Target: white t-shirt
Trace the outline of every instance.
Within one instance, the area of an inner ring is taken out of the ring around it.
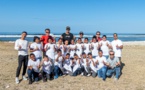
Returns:
[[[91,43],[92,49],[92,56],[98,56],[98,42],[94,43],[94,42]]]
[[[98,70],[105,66],[103,62],[103,60],[106,64],[107,61],[105,57],[103,55],[102,57],[98,56],[97,58],[96,56],[96,61],[98,61],[98,65],[97,66]]]
[[[34,49],[38,48],[39,50],[33,52],[36,58],[42,57],[42,51],[43,47],[41,43],[39,43],[39,44],[34,42],[34,44],[33,42],[30,46],[30,49]]]
[[[63,63],[63,68],[67,70],[72,72],[72,71],[71,67],[72,63],[70,59],[66,59]]]
[[[86,43],[82,44],[84,45],[84,51],[86,54],[90,53],[90,43]]]
[[[115,53],[116,58],[117,57],[121,57],[121,55],[122,49],[115,47],[118,45],[119,46],[123,45],[122,41],[118,39],[117,40],[113,40],[111,43],[113,50]]]
[[[98,69],[97,66],[98,65],[94,66],[92,61],[93,60],[89,59],[90,67],[94,72],[97,72]],[[97,60],[93,58],[94,64]]]
[[[74,57],[74,54],[77,52],[74,50],[70,50],[70,57]],[[70,46],[70,49],[75,49],[76,47],[75,43],[74,46],[72,43]]]
[[[110,43],[107,39],[106,41],[101,40],[99,43],[101,46],[102,44],[101,49],[103,51],[103,55],[108,56],[109,54],[109,46],[108,48],[107,44],[110,45]]]
[[[64,45],[64,49],[65,49],[64,53],[64,57],[68,52],[69,54],[69,50],[70,46],[68,45],[66,45],[68,46]]]
[[[83,51],[82,46],[82,44],[76,44],[77,47],[76,52],[76,53],[79,57],[80,59],[81,57],[81,55]]]
[[[51,73],[51,69],[52,63],[49,61],[44,61],[44,62],[42,66],[42,70],[47,73],[50,74]]]
[[[62,53],[63,56],[64,54],[64,46],[59,44],[58,43],[55,47],[56,49],[60,49]]]
[[[44,48],[46,49],[48,46],[48,50],[46,51],[46,55],[50,58],[54,60],[55,50],[55,45],[53,44],[47,43]]]
[[[28,41],[27,40],[17,39],[15,43],[15,48],[14,46],[15,50],[18,50],[18,55],[24,55],[22,56],[28,55]],[[19,46],[21,46],[21,49],[19,49]]]
[[[40,64],[40,60],[39,59],[34,61],[30,59],[29,58],[28,65],[28,66],[32,66],[32,67],[35,72],[39,72],[39,68],[38,67]]]
[[[58,59],[58,61],[56,61],[56,60],[58,56],[59,55],[55,55],[55,61],[54,65],[60,67],[58,68],[62,68],[62,64],[63,58],[61,55]]]

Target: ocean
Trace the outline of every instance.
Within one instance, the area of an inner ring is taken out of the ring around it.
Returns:
[[[128,42],[141,41],[145,41],[145,34],[133,34],[123,33],[119,33],[118,36],[118,38],[124,42]],[[20,38],[21,34],[19,33],[0,33],[0,41],[8,41],[6,42],[12,41],[12,42],[19,38]],[[28,33],[26,40],[30,41],[31,43],[33,41],[33,37],[36,36],[42,37],[41,36],[44,34],[42,33],[30,33],[29,35]],[[107,35],[107,40],[112,41],[113,39],[113,34],[111,33],[102,33],[102,35]],[[90,41],[91,37],[92,38],[94,34],[92,33],[88,33],[90,34],[85,34],[84,37],[88,37]],[[52,35],[56,37],[56,42],[58,39],[61,35],[61,33],[57,33],[56,35],[55,33]],[[74,34],[77,39],[79,35],[74,33]]]

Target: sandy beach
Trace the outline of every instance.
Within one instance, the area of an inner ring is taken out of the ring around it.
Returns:
[[[14,50],[14,43],[2,42],[0,42],[0,90],[51,90],[49,89],[54,90],[145,90],[145,55],[144,57],[145,49],[145,42],[124,42],[124,48],[122,52],[122,61],[124,65],[120,79],[116,82],[111,78],[107,78],[105,82],[101,79],[97,77],[96,78],[80,76],[74,77],[67,76],[58,78],[57,80],[49,81],[45,83],[42,82],[42,80],[37,83],[33,83],[32,85],[28,85],[28,81],[21,81],[20,84],[15,84],[15,76],[17,65],[17,52],[18,51]],[[20,74],[20,79],[22,78]]]

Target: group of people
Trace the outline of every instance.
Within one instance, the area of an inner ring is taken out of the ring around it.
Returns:
[[[104,34],[101,38],[100,35],[101,34],[98,30],[96,33],[97,34],[93,36],[91,40],[90,41],[87,37],[83,38],[84,33],[82,32],[79,33],[80,37],[76,38],[71,32],[70,34],[70,28],[68,25],[66,28],[66,32],[61,35],[61,36],[56,43],[55,37],[51,36],[50,33],[50,29],[45,29],[46,34],[40,37],[35,36],[33,41],[30,45],[26,39],[25,39],[27,35],[27,32],[22,32],[21,37],[21,38],[16,40],[15,45],[15,49],[18,50],[18,65],[16,73],[16,78],[15,80],[18,85],[19,81],[19,76],[21,69],[21,68],[23,64],[23,69],[22,76],[23,80],[28,80],[25,76],[26,70],[28,75],[29,80],[29,84],[32,84],[34,80],[35,81],[37,82],[39,80],[39,76],[42,75],[42,78],[45,83],[48,80],[60,78],[58,77],[67,75],[74,76],[80,75],[85,76],[91,76],[95,77],[97,76],[103,80],[105,81],[107,76],[108,77],[114,77],[115,80],[118,80],[120,76],[121,68],[121,52],[123,48],[123,46],[122,41],[118,39],[118,37],[117,33],[113,33],[114,40],[111,42],[107,40],[107,36],[105,35]],[[28,58],[28,51],[32,52],[31,53]]]

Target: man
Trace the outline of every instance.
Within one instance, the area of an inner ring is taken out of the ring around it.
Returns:
[[[71,33],[70,32],[70,27],[68,25],[66,28],[66,32],[61,35],[62,40],[63,38],[63,44],[67,39],[69,42],[70,45],[72,39],[75,39],[74,35]]]
[[[120,75],[120,63],[119,58],[114,56],[115,52],[114,54],[114,51],[110,51],[109,54],[110,56],[107,60],[108,66],[107,64],[108,68],[106,75],[110,77],[113,76],[115,75],[113,74],[116,74],[115,79],[115,80],[119,80],[118,79]]]
[[[45,44],[49,43],[48,42],[48,38],[49,39],[53,40],[51,41],[54,42],[54,38],[50,35],[50,29],[49,28],[45,29],[45,35],[42,35],[40,39],[42,43],[44,49]],[[46,53],[43,49],[43,57]]]
[[[111,43],[111,47],[115,53],[115,57],[118,57],[121,62],[121,57],[123,46],[122,41],[118,39],[118,37],[117,33],[114,33],[113,35],[114,39]]]
[[[16,73],[16,79],[15,80],[17,85],[19,82],[19,75],[21,70],[22,64],[23,66],[23,70],[22,74],[23,80],[27,80],[27,78],[25,76],[26,71],[27,67],[28,59],[28,41],[26,40],[25,39],[27,35],[27,32],[24,31],[23,33],[22,31],[21,38],[16,40],[15,44],[15,48],[14,46],[15,50],[18,50],[18,65]]]

